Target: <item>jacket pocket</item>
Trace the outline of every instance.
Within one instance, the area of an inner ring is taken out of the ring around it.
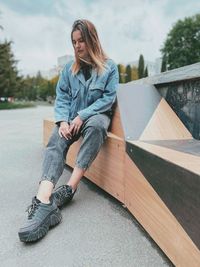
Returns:
[[[78,94],[80,90],[78,89],[74,89],[76,90],[72,90],[72,99],[76,99]]]
[[[96,101],[97,99],[101,98],[104,92],[104,88],[105,87],[101,86],[96,87],[98,86],[89,88],[88,93],[88,98],[87,96],[88,101],[88,105],[90,105]]]

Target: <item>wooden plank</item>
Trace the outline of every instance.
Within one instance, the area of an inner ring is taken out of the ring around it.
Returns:
[[[200,219],[200,193],[200,175],[199,175],[177,165],[154,154],[148,152],[141,148],[130,143],[127,143],[127,152],[129,156],[139,169],[153,188],[171,212],[177,219],[180,224],[192,240],[199,250],[200,248],[200,237],[199,233]]]
[[[44,119],[43,122],[43,144],[46,146],[48,143],[48,141],[50,137],[52,131],[55,125],[53,120],[51,119]]]
[[[136,218],[164,252],[176,266],[188,267],[189,266],[197,267],[200,266],[200,253],[198,249],[178,222],[162,201],[130,158],[127,154],[125,157],[125,169],[126,171],[124,176],[125,182],[125,204],[129,210]]]
[[[182,152],[168,148],[139,141],[131,141],[129,142],[161,158],[166,160],[167,161],[171,162],[188,170],[199,175],[200,175],[200,157],[198,156]]]
[[[124,139],[124,133],[121,122],[120,114],[119,110],[119,106],[117,105],[114,112],[113,117],[111,124],[111,126],[109,128],[109,132],[110,132]]]
[[[139,139],[140,140],[163,140],[192,139],[192,135],[191,134],[181,121],[176,114],[171,108],[164,98],[163,97],[153,114],[142,134]]]
[[[200,140],[192,139],[185,139],[183,140],[153,140],[145,141],[145,142],[155,145],[168,148],[176,151],[180,151],[181,152],[190,154],[195,156],[195,155],[200,157]]]
[[[184,230],[153,189],[135,165],[126,154],[124,141],[110,132],[108,137],[99,154],[89,169],[86,173],[86,177],[126,205],[129,210],[136,218],[160,247],[176,266],[200,266],[200,256],[199,251]],[[77,153],[80,146],[81,140],[80,140],[71,145],[68,155],[67,162],[70,166],[74,166]],[[44,142],[46,145],[54,125],[54,121],[44,120]]]
[[[85,176],[94,183],[113,196],[120,201],[124,203],[124,164],[125,146],[124,141],[112,134],[108,136],[106,141],[103,145],[97,157],[92,164],[88,170],[86,171]],[[70,148],[68,153],[67,162],[68,166],[74,167],[76,158],[81,142],[81,140],[73,144]]]

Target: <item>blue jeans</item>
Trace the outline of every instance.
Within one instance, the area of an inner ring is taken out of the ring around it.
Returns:
[[[103,114],[98,114],[91,117],[84,122],[78,135],[73,136],[72,139],[67,140],[63,137],[60,137],[58,131],[59,127],[57,126],[54,128],[45,151],[44,159],[43,164],[41,181],[46,180],[52,182],[55,186],[60,177],[63,172],[65,164],[66,157],[70,146],[82,136],[83,138],[76,160],[76,167],[86,170],[91,164],[96,157],[103,143],[107,136],[107,130],[110,123],[110,119],[107,115]]]

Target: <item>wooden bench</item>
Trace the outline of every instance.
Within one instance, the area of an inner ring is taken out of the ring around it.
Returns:
[[[193,176],[189,177],[196,182],[196,187],[199,188],[200,174],[200,156],[183,151],[177,151],[176,147],[181,145],[177,142],[183,140],[187,142],[195,141],[176,115],[171,109],[164,99],[160,97],[153,87],[136,85],[136,88],[130,83],[120,87],[118,93],[118,105],[115,111],[108,137],[105,143],[102,147],[97,157],[85,175],[90,180],[117,199],[122,202],[141,224],[159,246],[176,266],[200,266],[200,258],[199,245],[200,239],[197,232],[197,237],[195,240],[190,229],[190,223],[184,224],[184,216],[179,209],[176,214],[176,203],[171,203],[170,200],[177,196],[173,189],[173,183],[166,190],[162,186],[166,180],[161,177],[162,171],[159,167],[160,161],[164,166],[168,163],[167,173],[169,174],[171,170],[178,168],[179,172],[173,172],[175,176],[181,173],[187,177],[189,172]],[[81,140],[73,144],[70,148],[66,161],[69,166],[74,167],[77,152],[79,148]],[[46,146],[54,124],[53,119],[52,120],[44,120],[44,143]],[[154,103],[150,104],[150,108],[146,106],[152,97]],[[195,184],[192,184],[190,189],[196,193]],[[199,205],[199,195],[196,199],[196,204]],[[145,106],[141,106],[141,98]],[[171,177],[171,181],[175,181],[175,177]],[[174,139],[177,143],[170,144]],[[148,170],[152,172],[148,176]],[[142,123],[138,120],[143,119]],[[137,126],[137,130],[133,129]],[[180,197],[184,197],[183,193]],[[190,193],[187,198],[188,201]]]

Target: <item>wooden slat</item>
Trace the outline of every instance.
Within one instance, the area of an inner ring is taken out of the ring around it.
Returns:
[[[112,134],[113,135],[109,135],[106,141],[102,147],[97,157],[92,164],[88,170],[86,171],[85,176],[86,177],[100,187],[120,201],[124,203],[124,164],[125,146],[124,141]],[[72,167],[74,167],[77,154],[80,146],[81,140],[72,145],[69,150],[67,160],[67,164]]]
[[[192,139],[192,135],[191,134],[181,121],[176,114],[171,108],[164,98],[163,97],[156,109],[139,139],[140,140],[163,140]]]
[[[115,109],[113,117],[110,128],[109,127],[109,132],[110,132],[124,139],[124,133],[121,122],[120,114],[118,104]]]
[[[125,168],[126,172],[124,176],[125,180],[125,204],[129,210],[136,218],[155,241],[176,266],[186,267],[190,266],[195,267],[200,267],[200,253],[198,249],[178,222],[162,201],[130,158],[126,154],[125,161]]]
[[[46,146],[50,137],[52,131],[55,125],[53,120],[51,119],[44,119],[43,122],[43,142],[45,146]]]
[[[108,137],[97,157],[85,175],[86,177],[126,205],[129,210],[137,219],[160,247],[176,266],[191,266],[193,267],[200,266],[200,255],[199,251],[187,234],[150,185],[132,161],[125,152],[125,143],[121,138],[111,133],[109,133]],[[68,153],[67,164],[73,167],[75,163],[76,156],[80,145],[81,139],[72,145]],[[44,120],[44,142],[46,145],[50,136],[55,123],[51,120]],[[153,151],[166,156],[166,150],[162,151],[161,147],[157,148]],[[151,146],[151,152],[153,145],[140,142],[135,142],[147,146]],[[173,161],[175,160],[169,153],[169,158]],[[177,153],[184,154],[184,153],[176,151]]]
[[[153,154],[158,156],[167,161],[171,162],[188,170],[199,175],[200,175],[200,157],[196,156],[186,153],[175,150],[168,148],[143,142],[137,141],[131,141],[129,142]]]

